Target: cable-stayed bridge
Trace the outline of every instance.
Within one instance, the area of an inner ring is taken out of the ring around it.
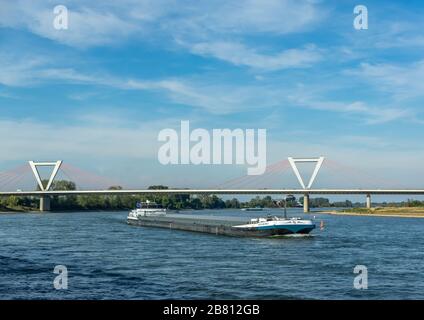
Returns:
[[[288,195],[303,195],[304,199],[303,203],[304,211],[309,213],[309,195],[364,195],[366,199],[366,207],[371,209],[371,195],[424,195],[424,189],[416,189],[400,188],[397,183],[376,177],[372,177],[368,174],[327,159],[325,161],[327,169],[331,169],[338,176],[348,176],[363,180],[370,180],[373,184],[380,183],[386,185],[395,185],[390,189],[372,188],[311,188],[324,160],[323,156],[319,158],[290,158],[279,161],[268,166],[263,175],[255,176],[248,175],[229,180],[219,185],[208,188],[197,189],[179,188],[161,189],[115,188],[122,185],[118,182],[83,170],[61,161],[51,162],[31,162],[4,172],[0,172],[0,196],[14,196],[23,197],[28,196],[40,198],[40,211],[50,211],[50,196],[83,195],[155,195],[163,194],[173,195],[193,195],[198,194],[213,195],[275,195],[279,196]],[[305,183],[298,169],[297,163],[314,162],[315,167],[307,184]],[[287,188],[273,187],[276,183],[280,187],[282,179],[285,174],[290,174],[295,176],[302,188]],[[59,178],[75,182],[76,190],[63,190],[51,189],[55,178]],[[42,181],[40,171],[44,167],[53,167],[48,181]],[[20,186],[30,185],[34,186],[34,179],[36,182],[35,186],[26,190]]]

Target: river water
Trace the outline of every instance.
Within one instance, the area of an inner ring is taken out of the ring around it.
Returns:
[[[402,218],[316,215],[317,225],[322,219],[325,224],[324,230],[314,229],[312,236],[276,239],[237,238],[165,229],[130,226],[126,224],[126,212],[77,212],[71,213],[19,214],[0,214],[0,299],[424,299],[424,219]],[[368,289],[354,289],[354,268],[357,264],[367,266]],[[60,290],[54,288],[53,281],[58,275],[52,272],[57,264],[66,266],[68,273],[68,288]],[[247,216],[265,215],[269,212],[243,212],[239,210],[205,211],[195,213],[204,215]],[[289,215],[303,216],[299,209],[290,209]]]

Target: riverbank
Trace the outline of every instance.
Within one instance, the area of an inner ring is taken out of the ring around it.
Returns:
[[[19,207],[0,207],[0,214],[5,213],[28,213],[37,212],[35,208],[29,207],[17,206]]]
[[[69,213],[82,212],[118,212],[127,211],[130,209],[117,209],[113,210],[99,209],[74,209],[72,210],[57,210],[45,211],[44,213],[47,212],[64,213],[71,212]],[[0,214],[24,213],[43,213],[35,208],[30,207],[28,208],[18,208],[14,209],[8,208],[0,208]]]
[[[417,218],[424,218],[424,207],[377,207],[369,209],[363,208],[352,208],[339,210],[335,210],[317,211],[313,213],[319,213],[337,215],[360,216],[366,216],[389,217]]]

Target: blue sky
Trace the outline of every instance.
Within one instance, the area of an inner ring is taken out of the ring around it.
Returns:
[[[126,185],[143,186],[158,182],[173,185],[206,187],[245,173],[243,166],[161,166],[157,159],[157,133],[164,128],[178,128],[181,120],[189,120],[193,128],[266,128],[268,135],[268,162],[272,163],[288,156],[324,156],[382,177],[387,177],[409,187],[422,187],[424,151],[424,117],[422,106],[424,99],[424,5],[419,1],[289,1],[285,0],[213,1],[106,1],[0,1],[0,171],[30,160],[59,159],[121,181]],[[360,3],[368,7],[369,30],[353,29],[353,8]],[[53,8],[60,3],[69,9],[69,30],[55,30]],[[350,186],[346,178],[330,179],[323,175],[318,177],[317,186]],[[292,176],[281,182],[282,186],[298,186]]]

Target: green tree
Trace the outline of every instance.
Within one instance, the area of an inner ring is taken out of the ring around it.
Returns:
[[[19,198],[15,196],[12,195],[7,198],[6,205],[9,208],[14,208],[18,207],[19,203]]]
[[[203,208],[202,202],[199,198],[195,197],[190,200],[190,206],[192,209],[199,210]]]
[[[149,186],[148,189],[151,190],[158,190],[169,189],[168,186],[158,185],[152,185],[154,186]]]
[[[122,186],[111,186],[107,189],[110,190],[122,190],[123,189]]]

